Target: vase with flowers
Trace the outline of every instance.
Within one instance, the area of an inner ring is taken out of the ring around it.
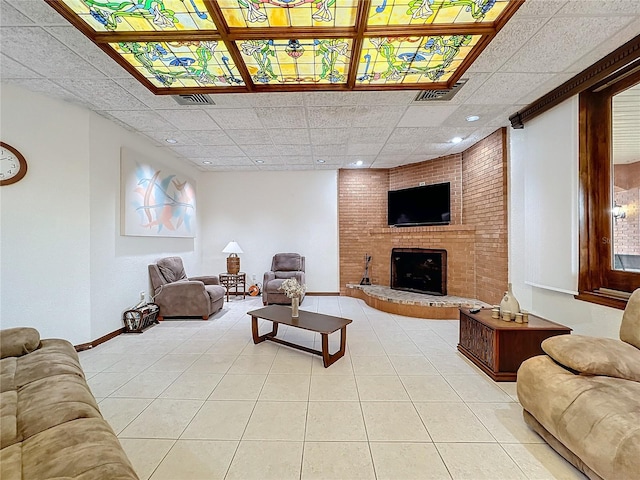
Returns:
[[[297,318],[299,315],[299,306],[300,300],[304,294],[306,290],[306,285],[300,285],[295,278],[290,278],[285,280],[284,280],[279,289],[283,291],[287,297],[291,299],[292,311],[292,318]]]

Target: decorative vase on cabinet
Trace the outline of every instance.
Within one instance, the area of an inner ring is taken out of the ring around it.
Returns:
[[[512,285],[510,282],[508,285],[508,290],[505,294],[500,304],[500,310],[501,314],[504,312],[510,312],[511,320],[515,319],[516,313],[520,313],[520,307],[519,303],[513,294],[512,289]]]

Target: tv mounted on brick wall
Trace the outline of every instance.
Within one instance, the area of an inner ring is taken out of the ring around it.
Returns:
[[[388,225],[399,226],[434,225],[445,225],[450,223],[450,182],[442,183],[397,190],[388,191]]]

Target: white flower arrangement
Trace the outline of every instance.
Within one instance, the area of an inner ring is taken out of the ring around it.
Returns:
[[[288,298],[301,298],[306,291],[306,285],[300,285],[295,278],[289,278],[284,281],[279,288],[279,290],[283,290],[285,294]]]

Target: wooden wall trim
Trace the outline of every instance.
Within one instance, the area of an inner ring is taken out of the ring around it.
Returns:
[[[512,128],[523,129],[525,123],[564,101],[565,100],[588,89],[623,67],[635,62],[635,69],[640,68],[640,34],[634,38],[558,87],[509,117]]]
[[[125,328],[123,327],[118,329],[103,336],[97,339],[87,343],[76,345],[74,347],[77,352],[82,351],[90,349],[95,347],[125,332]]]

